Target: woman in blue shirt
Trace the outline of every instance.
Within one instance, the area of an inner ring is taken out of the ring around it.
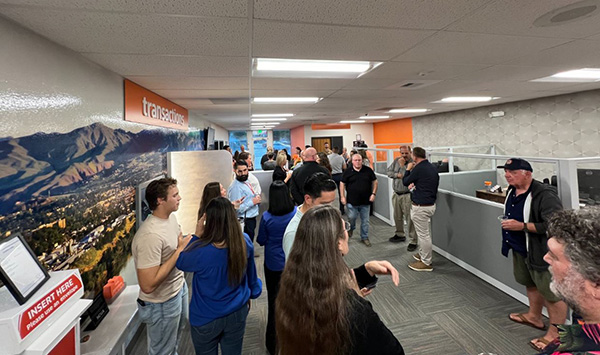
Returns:
[[[268,294],[268,319],[265,344],[270,354],[276,354],[275,311],[275,302],[279,287],[279,283],[285,264],[285,256],[282,247],[282,241],[286,227],[297,211],[287,186],[283,181],[277,180],[271,184],[269,192],[269,209],[263,215],[261,219],[257,241],[260,245],[265,246],[265,254],[264,267],[265,277]]]
[[[248,236],[243,234],[233,206],[226,198],[218,197],[209,202],[204,215],[198,223],[196,234],[177,260],[176,267],[183,271],[194,273],[190,309],[191,336],[197,354],[217,354],[220,343],[222,355],[241,354],[242,345],[247,315],[250,307],[249,299],[255,299],[261,294],[262,284],[257,275],[255,266],[253,245]]]

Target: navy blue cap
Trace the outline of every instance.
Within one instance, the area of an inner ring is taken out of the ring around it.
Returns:
[[[497,168],[501,168],[509,170],[524,170],[528,171],[533,172],[533,169],[529,162],[523,159],[517,158],[511,158],[507,160],[505,164],[501,166],[497,166]]]

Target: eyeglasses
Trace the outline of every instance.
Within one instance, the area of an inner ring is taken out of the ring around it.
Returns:
[[[351,224],[347,221],[343,221],[344,223],[344,227],[346,231],[350,231],[351,227]]]

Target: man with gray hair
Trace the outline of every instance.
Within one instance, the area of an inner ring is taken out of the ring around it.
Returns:
[[[418,240],[414,225],[410,217],[411,201],[410,190],[403,184],[402,180],[406,172],[408,164],[413,162],[411,155],[411,150],[409,146],[404,145],[399,147],[400,157],[396,158],[387,169],[387,176],[393,180],[393,186],[394,194],[392,198],[394,209],[394,218],[396,230],[394,236],[388,240],[395,243],[406,241],[406,237],[404,229],[404,224],[405,220],[408,230],[408,234],[410,238],[407,250],[412,251],[417,250]]]
[[[548,330],[544,336],[531,340],[530,345],[540,352],[547,344],[558,336],[558,330],[554,324],[564,324],[568,306],[550,290],[551,275],[548,270],[548,263],[544,260],[544,256],[548,250],[546,233],[550,217],[556,212],[562,210],[562,204],[554,187],[534,180],[532,176],[533,169],[527,160],[517,158],[511,158],[503,165],[497,167],[504,169],[506,180],[509,184],[505,205],[504,218],[501,223],[502,229],[502,254],[507,257],[512,248],[513,266],[513,273],[516,281],[525,286],[529,304],[529,310],[525,313],[509,313],[509,320],[541,330]],[[548,309],[550,327],[546,328],[542,318],[542,310],[544,306]]]
[[[543,259],[550,265],[549,270],[552,275],[551,290],[567,303],[572,309],[582,316],[583,320],[570,325],[558,325],[558,332],[560,337],[555,339],[547,346],[543,350],[542,354],[592,354],[600,350],[600,208],[591,208],[586,210],[557,212],[550,220],[548,230],[548,251]]]

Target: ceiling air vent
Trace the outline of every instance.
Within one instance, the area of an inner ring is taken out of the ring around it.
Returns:
[[[420,89],[427,86],[432,85],[436,83],[441,82],[441,80],[405,80],[385,88],[385,89],[392,90],[413,90]]]

